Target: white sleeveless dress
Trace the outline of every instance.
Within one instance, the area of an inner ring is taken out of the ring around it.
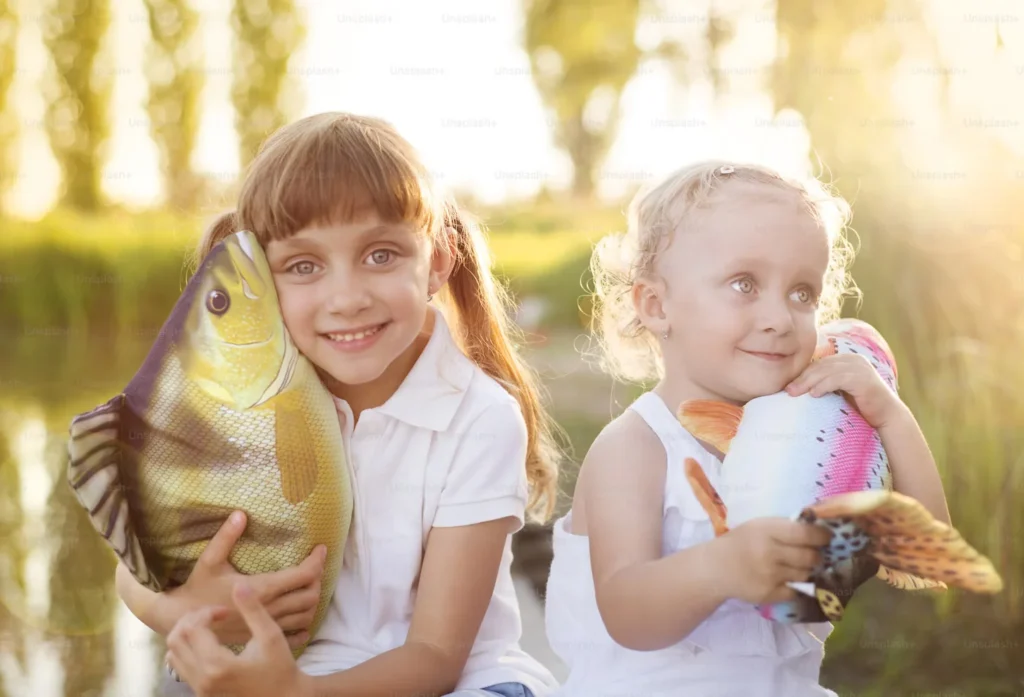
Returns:
[[[819,673],[824,654],[824,642],[833,629],[831,623],[786,625],[762,618],[753,605],[733,599],[727,601],[679,643],[657,651],[633,651],[616,644],[607,633],[596,604],[587,537],[570,533],[571,513],[555,522],[553,534],[554,555],[547,587],[545,621],[550,646],[569,667],[566,683],[551,697],[805,697],[836,697],[835,693],[819,686]],[[663,509],[663,556],[714,538],[712,523],[692,491],[683,471],[686,457],[698,460],[713,486],[718,480],[720,461],[702,447],[680,424],[659,395],[648,391],[629,406],[655,431],[668,454]]]

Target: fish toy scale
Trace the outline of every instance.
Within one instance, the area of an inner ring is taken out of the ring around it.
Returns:
[[[213,248],[180,297],[143,364],[121,394],[71,421],[67,478],[80,504],[89,512],[90,521],[139,583],[158,593],[184,584],[205,546],[234,510],[245,511],[248,524],[228,558],[238,571],[247,575],[274,571],[300,564],[319,543],[327,547],[320,597],[309,635],[314,636],[328,609],[347,542],[353,502],[339,422],[333,400],[310,362],[296,350],[283,324],[272,276],[257,240],[251,233],[240,231]]]
[[[818,397],[781,392],[752,400],[742,407],[710,400],[690,400],[679,406],[678,417],[686,429],[725,453],[717,489],[694,459],[688,458],[683,466],[696,496],[707,511],[718,535],[758,517],[785,517],[823,525],[833,532],[831,541],[822,552],[822,561],[806,584],[795,584],[797,599],[759,607],[764,617],[784,622],[815,622],[839,619],[856,589],[874,575],[901,589],[945,589],[947,582],[978,592],[996,592],[1002,588],[1002,581],[990,562],[968,545],[955,530],[937,521],[918,502],[893,491],[892,472],[879,434],[838,391]],[[822,326],[813,360],[840,353],[863,354],[894,393],[897,388],[897,371],[892,352],[877,330],[860,320],[842,319]]]

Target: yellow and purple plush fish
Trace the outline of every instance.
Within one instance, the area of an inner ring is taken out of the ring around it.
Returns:
[[[948,584],[977,592],[999,592],[1003,582],[989,561],[965,542],[956,530],[934,519],[920,503],[892,490],[892,473],[880,436],[838,391],[819,397],[782,392],[752,400],[742,407],[709,400],[690,400],[679,406],[678,418],[689,431],[725,453],[717,490],[709,483],[696,460],[688,459],[684,466],[695,493],[709,514],[719,535],[757,517],[790,517],[828,526],[834,535],[807,584],[792,585],[798,592],[797,600],[760,607],[763,616],[783,622],[838,621],[855,590],[874,575],[901,589],[946,588]],[[891,390],[897,391],[897,365],[888,344],[874,328],[859,319],[841,319],[822,326],[814,361],[840,352],[865,355]]]
[[[310,362],[296,348],[284,325],[272,276],[260,244],[253,234],[245,230],[229,236],[208,254],[178,300],[143,364],[121,393],[96,408],[71,420],[67,480],[96,530],[139,583],[157,593],[183,584],[209,541],[235,509],[247,512],[247,526],[228,559],[244,575],[269,572],[300,564],[319,543],[327,548],[318,606],[308,634],[314,636],[327,611],[341,566],[351,521],[353,497],[335,404]]]

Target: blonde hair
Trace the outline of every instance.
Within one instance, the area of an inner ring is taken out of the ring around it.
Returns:
[[[510,297],[506,290],[495,282],[485,241],[478,225],[452,201],[436,193],[429,175],[413,147],[385,120],[331,111],[304,118],[279,129],[266,140],[247,170],[235,210],[220,215],[205,232],[196,248],[196,262],[204,258],[222,239],[241,229],[252,231],[264,246],[271,240],[285,238],[311,224],[350,221],[364,211],[374,210],[385,222],[410,222],[440,243],[451,245],[456,260],[446,288],[437,298],[452,321],[453,335],[466,355],[508,390],[520,403],[528,433],[526,470],[531,493],[528,508],[534,521],[546,522],[557,503],[559,449],[553,438],[557,427],[541,402],[538,378],[519,354],[513,338]]]
[[[693,210],[710,208],[712,196],[720,193],[732,181],[760,184],[798,195],[808,212],[825,231],[830,243],[830,256],[817,311],[817,321],[821,323],[840,316],[846,294],[859,295],[848,270],[856,251],[843,233],[850,219],[850,207],[844,199],[829,192],[824,184],[813,178],[804,181],[788,178],[764,166],[713,160],[696,163],[677,170],[635,196],[629,207],[627,232],[609,234],[597,243],[590,261],[595,284],[592,329],[600,344],[602,368],[617,379],[640,383],[663,378],[660,345],[655,336],[643,326],[633,303],[632,290],[635,281],[651,272],[658,253],[667,246],[673,234],[684,227]]]

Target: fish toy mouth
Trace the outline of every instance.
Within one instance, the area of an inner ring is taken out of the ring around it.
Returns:
[[[272,333],[266,337],[266,338],[251,342],[224,342],[224,345],[234,348],[249,348],[267,345],[273,341],[275,335]]]

